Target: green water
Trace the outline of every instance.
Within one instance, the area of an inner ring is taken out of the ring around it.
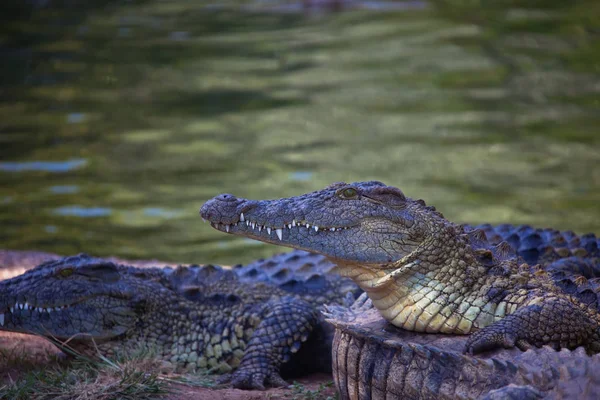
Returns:
[[[264,2],[217,2],[210,7],[198,0],[126,1],[52,2],[44,7],[22,6],[3,16],[0,40],[0,248],[45,250],[65,254],[85,251],[92,254],[186,262],[241,263],[282,249],[219,233],[200,221],[198,210],[205,200],[223,191],[250,198],[279,198],[318,189],[332,182],[376,179],[399,187],[410,197],[424,198],[456,222],[526,223],[600,234],[600,1],[497,2],[495,7],[481,7],[478,1],[411,2],[404,10],[351,9],[340,12],[279,12]]]

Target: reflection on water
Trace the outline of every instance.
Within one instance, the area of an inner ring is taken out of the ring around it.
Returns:
[[[156,207],[152,207],[150,208],[145,208],[143,211],[145,215],[153,217],[157,217],[169,219],[174,218],[181,216],[182,216],[182,212],[180,211],[168,210],[162,208]]]
[[[59,207],[53,212],[58,215],[64,216],[89,217],[101,217],[108,216],[112,214],[112,210],[110,208],[98,207],[92,207],[70,206]]]
[[[288,175],[290,180],[303,181],[310,181],[313,176],[313,173],[309,171],[294,171],[296,172],[292,172]]]
[[[85,118],[85,114],[81,113],[69,113],[67,117],[67,122],[71,124],[75,124],[84,122]]]
[[[85,251],[92,254],[196,262],[241,263],[281,249],[215,232],[196,215],[202,202],[222,191],[250,198],[278,198],[321,188],[332,182],[374,179],[401,187],[408,196],[423,198],[457,222],[524,223],[600,233],[600,93],[600,6],[593,0],[572,3],[561,1],[537,2],[536,9],[519,5],[476,8],[471,1],[381,2],[352,2],[342,13],[298,11],[302,2],[232,1],[212,4],[184,0],[160,1],[95,0],[62,6],[56,2],[33,4],[11,0],[13,13],[1,16],[5,34],[0,37],[2,99],[0,103],[0,242],[4,248],[45,250],[64,254]]]
[[[75,193],[79,191],[79,188],[75,185],[56,185],[49,188],[49,189],[52,193],[59,194],[71,194]]]
[[[33,171],[42,171],[63,173],[82,167],[88,162],[83,159],[73,159],[75,160],[61,161],[56,161],[52,162],[48,161],[15,162],[0,162],[0,171],[12,172]]]
[[[389,0],[378,1],[362,0],[297,0],[293,1],[277,0],[255,0],[257,1],[244,2],[240,7],[241,10],[248,12],[261,12],[294,13],[304,12],[305,13],[318,13],[360,9],[365,10],[390,11],[403,11],[411,9],[424,9],[428,4],[422,0],[391,1]],[[213,4],[210,8],[218,8],[219,4]]]

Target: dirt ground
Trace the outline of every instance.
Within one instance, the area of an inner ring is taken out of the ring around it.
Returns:
[[[42,368],[58,362],[53,355],[60,354],[54,346],[44,339],[38,337],[16,333],[0,332],[0,349],[11,354],[26,354],[28,362],[22,366],[0,364],[0,386],[5,383],[17,381],[26,372],[32,368]],[[289,388],[271,388],[264,391],[246,391],[228,388],[217,389],[192,386],[171,383],[168,389],[172,392],[163,398],[170,400],[189,400],[210,399],[241,400],[284,399],[291,400],[296,399],[315,398],[297,393]],[[324,390],[319,391],[320,385],[331,381],[331,376],[326,374],[314,374],[295,381],[303,386],[305,392],[311,391],[318,394],[317,398],[325,398],[329,396],[335,396],[335,390],[329,387]]]
[[[297,394],[288,388],[273,388],[262,391],[245,391],[237,389],[212,389],[188,387],[181,385],[173,385],[175,392],[167,396],[166,399],[171,400],[188,400],[209,399],[242,400],[285,399],[289,400],[298,399],[313,399],[317,398],[322,399],[335,396],[335,390],[331,387],[319,392],[318,396]],[[320,374],[316,374],[297,380],[297,382],[304,386],[305,390],[310,391],[317,392],[320,385],[331,380],[330,375]]]
[[[295,380],[304,387],[304,393],[311,391],[309,395],[296,392],[288,388],[271,388],[264,391],[246,391],[228,388],[218,389],[197,387],[180,384],[169,384],[170,393],[164,398],[169,400],[214,399],[236,400],[247,399],[251,400],[274,399],[305,399],[326,398],[330,396],[335,396],[335,390],[331,387],[318,391],[321,385],[331,381],[331,376],[326,374],[315,374]],[[32,368],[39,368],[49,364],[59,362],[54,356],[61,354],[54,346],[43,338],[15,333],[0,332],[0,350],[8,354],[25,354],[27,360],[34,361],[18,365],[11,363],[4,365],[0,364],[0,386],[5,383],[17,381],[26,372]],[[40,252],[28,252],[0,250],[0,280],[5,279],[18,275],[28,269],[46,260],[58,258],[58,256],[53,254]],[[161,266],[171,264],[152,260],[128,262],[139,266]]]

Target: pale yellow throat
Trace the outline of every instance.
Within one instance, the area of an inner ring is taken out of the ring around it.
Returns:
[[[395,262],[395,269],[379,269],[386,266],[338,265],[338,271],[341,275],[349,277],[355,281],[368,295],[383,317],[395,326],[411,331],[436,333],[467,334],[492,323],[497,319],[504,317],[504,312],[496,316],[496,308],[500,306],[486,301],[480,296],[472,294],[461,294],[458,290],[416,271],[418,264],[414,262],[401,265]]]

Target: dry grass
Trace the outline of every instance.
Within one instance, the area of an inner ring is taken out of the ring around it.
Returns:
[[[132,354],[114,359],[99,357],[92,360],[81,355],[74,355],[69,359],[57,355],[56,349],[45,340],[38,337],[4,332],[0,334],[0,399],[15,400],[27,399],[38,400],[54,399],[65,400],[147,399],[191,400],[205,398],[216,398],[230,400],[245,400],[250,398],[256,400],[301,400],[336,399],[335,391],[331,386],[331,376],[324,374],[308,377],[287,388],[274,388],[261,392],[251,392],[225,387],[217,387],[214,381],[215,377],[198,371],[185,374],[176,374],[148,350],[134,350]]]
[[[333,388],[334,382],[332,381],[328,381],[320,384],[316,389],[312,389],[308,388],[304,385],[297,382],[294,382],[291,388],[291,392],[289,396],[292,400],[335,400],[340,397],[335,392]]]
[[[0,363],[27,371],[17,380],[6,382],[0,388],[0,398],[19,400],[23,399],[40,400],[70,400],[153,399],[166,394],[167,383],[160,378],[160,363],[156,360],[142,354],[117,360],[110,360],[106,358],[91,360],[82,356],[77,356],[73,361],[68,363],[57,360],[41,366],[28,358],[26,354],[2,351],[0,355]]]
[[[0,398],[20,400],[21,399],[44,400],[49,399],[66,400],[151,399],[161,397],[168,393],[167,386],[172,382],[184,383],[180,377],[165,370],[163,363],[156,357],[151,349],[135,349],[129,354],[113,359],[106,358],[99,353],[92,359],[77,352],[67,344],[55,341],[63,353],[71,356],[69,362],[55,354],[27,351],[24,347],[16,345],[0,349],[0,363],[5,371],[6,378],[0,385]]]
[[[0,399],[29,400],[73,400],[148,399],[163,398],[183,385],[187,387],[214,387],[214,378],[207,374],[176,374],[157,357],[152,349],[144,348],[134,349],[128,354],[112,359],[107,358],[99,353],[92,359],[76,352],[68,344],[56,342],[64,354],[52,353],[49,343],[31,336],[16,334],[4,334],[0,341],[3,345],[0,349]],[[38,341],[37,346],[31,346],[32,340]],[[68,354],[72,357],[68,359],[63,355]],[[30,346],[22,346],[29,341]]]

